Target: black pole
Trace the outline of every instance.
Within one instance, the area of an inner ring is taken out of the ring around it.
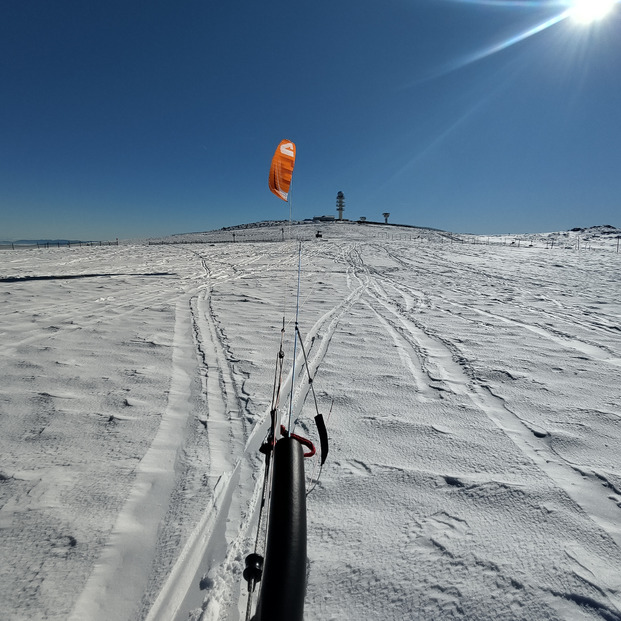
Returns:
[[[307,543],[305,482],[303,449],[299,442],[291,438],[281,438],[276,444],[274,451],[272,491],[267,542],[265,553],[265,560],[257,611],[254,621],[302,621],[306,586]]]

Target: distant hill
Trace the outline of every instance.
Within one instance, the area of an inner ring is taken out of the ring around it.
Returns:
[[[577,228],[571,228],[571,232],[591,234],[592,235],[600,235],[615,236],[621,234],[621,229],[611,225],[599,225],[586,228],[575,227]]]

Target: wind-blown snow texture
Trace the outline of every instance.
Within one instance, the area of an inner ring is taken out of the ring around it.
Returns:
[[[621,381],[621,259],[610,231],[515,238],[467,238],[468,244],[440,232],[337,223],[320,226],[293,226],[291,236],[303,238],[300,320],[322,412],[327,416],[331,450],[319,484],[308,499],[309,567],[305,620],[379,619],[466,620],[621,619]],[[265,433],[284,308],[287,319],[287,355],[291,354],[297,266],[296,242],[280,242],[288,233],[284,225],[266,225],[224,232],[170,237],[175,244],[4,251],[0,256],[0,557],[0,617],[4,619],[148,620],[244,618],[246,587],[241,578],[244,556],[252,550],[263,463],[257,451]],[[298,432],[315,437],[307,381],[297,382],[293,409]]]

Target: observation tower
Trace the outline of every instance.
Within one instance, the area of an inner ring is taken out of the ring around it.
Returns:
[[[345,199],[344,195],[342,191],[337,192],[336,203],[336,209],[339,215],[338,220],[341,221],[343,220],[343,212],[345,208]]]

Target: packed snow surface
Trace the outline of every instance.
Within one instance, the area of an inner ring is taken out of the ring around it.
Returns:
[[[308,579],[305,620],[546,620],[621,619],[621,259],[611,238],[560,235],[513,238],[461,238],[432,231],[339,223],[292,226],[269,224],[247,230],[177,236],[158,246],[139,243],[105,247],[5,250],[0,256],[0,618],[93,621],[244,620],[247,590],[241,576],[245,556],[253,549],[264,465],[258,448],[265,437],[284,316],[286,364],[283,391],[289,391],[298,269],[298,239],[302,239],[299,322],[321,411],[329,424],[330,453],[318,483],[308,498]],[[292,404],[296,432],[317,440],[307,377],[300,357]],[[316,461],[306,460],[308,484],[318,472]]]

